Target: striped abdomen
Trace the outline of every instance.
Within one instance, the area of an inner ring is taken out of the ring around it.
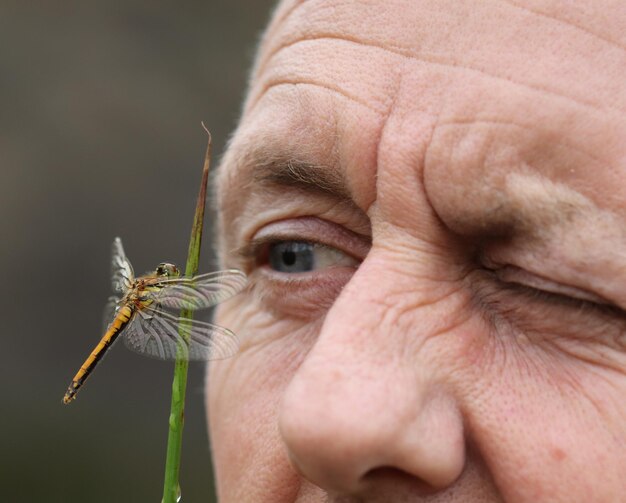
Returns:
[[[63,399],[63,403],[67,404],[71,402],[80,388],[89,376],[97,364],[116,339],[119,334],[126,326],[134,313],[134,307],[124,305],[118,311],[115,318],[98,344],[91,353],[72,380]]]

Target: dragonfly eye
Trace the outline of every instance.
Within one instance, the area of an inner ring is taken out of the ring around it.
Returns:
[[[162,263],[157,266],[156,271],[156,275],[158,276],[175,277],[179,276],[179,271],[177,267],[173,264],[166,263]]]

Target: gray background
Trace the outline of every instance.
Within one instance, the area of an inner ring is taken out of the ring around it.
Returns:
[[[216,161],[238,116],[248,70],[261,29],[268,18],[273,0],[183,2],[102,0],[97,2],[5,2],[0,3],[0,177],[0,311],[2,322],[0,330],[2,401],[0,419],[0,502],[160,502],[161,498],[172,372],[172,364],[142,358],[116,345],[69,408],[60,401],[70,380],[101,335],[102,309],[109,294],[109,250],[113,236],[120,235],[137,273],[149,270],[164,259],[183,265],[207,137],[199,124],[203,119],[213,134]],[[181,481],[184,502],[211,501],[212,479],[203,405],[203,365],[194,365],[190,371]],[[207,271],[212,265],[206,239],[200,270]]]

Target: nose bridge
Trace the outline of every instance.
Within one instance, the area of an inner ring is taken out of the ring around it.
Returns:
[[[340,490],[357,487],[363,475],[379,467],[395,466],[435,485],[444,483],[458,471],[462,440],[460,421],[454,405],[441,393],[434,362],[425,357],[429,338],[439,330],[438,317],[440,298],[429,295],[428,285],[406,290],[416,278],[405,272],[397,258],[373,250],[343,290],[328,313],[316,343],[293,379],[286,393],[281,412],[281,430],[294,463],[309,477]],[[433,434],[433,421],[446,425],[437,431],[451,430],[441,446],[441,438]],[[455,459],[451,465],[446,459]]]
[[[455,288],[448,281],[443,287],[428,266],[428,258],[418,262],[411,255],[404,262],[402,253],[382,247],[373,247],[369,255],[343,290],[328,313],[315,346],[310,355],[312,360],[323,359],[327,368],[332,364],[337,374],[347,374],[353,380],[358,378],[384,388],[388,381],[398,384],[402,380],[413,381],[411,388],[414,401],[421,392],[418,381],[426,383],[435,379],[431,352],[438,352],[436,337],[444,335],[454,316]]]
[[[412,366],[424,358],[422,354],[431,339],[446,332],[454,324],[462,300],[458,294],[457,282],[451,281],[449,274],[439,276],[436,271],[439,267],[431,267],[430,252],[421,252],[427,256],[420,260],[410,255],[405,261],[402,253],[386,248],[374,248],[344,288],[327,315],[318,340],[318,351],[323,352],[336,346],[344,355],[353,353],[356,359],[371,358],[371,363],[384,363],[386,367],[400,365],[403,358],[410,356]]]

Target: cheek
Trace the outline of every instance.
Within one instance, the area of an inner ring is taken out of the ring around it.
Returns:
[[[266,501],[293,501],[299,486],[299,479],[292,470],[278,430],[278,411],[284,392],[315,336],[315,327],[302,325],[302,321],[276,320],[260,309],[254,301],[241,297],[220,308],[216,314],[216,323],[229,328],[237,334],[241,343],[241,350],[236,356],[227,360],[210,362],[207,375],[207,404],[211,444],[220,501]]]
[[[482,393],[477,396],[466,414],[467,426],[472,440],[480,451],[506,501],[572,501],[572,495],[576,495],[575,501],[619,501],[622,497],[623,481],[618,466],[626,466],[626,409],[619,400],[626,392],[626,384],[623,379],[620,387],[616,377],[602,371],[571,362],[558,362],[545,357],[542,363],[551,367],[549,371],[533,362],[528,354],[514,356],[510,350],[506,367],[495,373],[484,371]],[[571,373],[576,373],[576,381],[570,378]]]

